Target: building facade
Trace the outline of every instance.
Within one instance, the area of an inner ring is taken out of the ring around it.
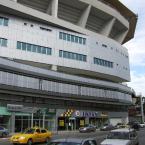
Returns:
[[[124,82],[130,81],[129,55],[127,49],[121,45],[133,38],[137,19],[135,14],[118,1],[114,2],[109,2],[101,0],[43,0],[45,1],[37,0],[0,0],[0,101],[0,116],[1,120],[0,124],[5,126],[13,132],[22,130],[27,127],[37,125],[45,127],[51,130],[72,130],[77,129],[85,124],[91,123],[99,127],[108,121],[114,125],[118,122],[128,122],[127,108],[132,103],[132,91]]]

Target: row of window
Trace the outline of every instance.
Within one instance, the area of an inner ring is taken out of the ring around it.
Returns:
[[[7,39],[1,38],[0,39],[0,46],[7,47]]]
[[[7,26],[8,26],[8,18],[0,17],[0,25]]]
[[[94,57],[94,64],[95,64],[107,67],[112,68],[113,68],[113,62],[112,62],[105,60],[97,58]]]
[[[86,44],[86,38],[84,38],[73,35],[62,32],[59,32],[59,39],[65,40],[71,42],[78,43],[84,45]]]
[[[52,52],[51,48],[47,47],[45,47],[37,45],[26,43],[17,41],[17,49],[18,49],[31,52],[39,53],[49,55],[51,55],[51,50]]]
[[[86,62],[87,60],[87,56],[82,54],[75,53],[61,50],[59,52],[59,57],[68,58],[68,59],[72,59],[80,61],[82,61]]]

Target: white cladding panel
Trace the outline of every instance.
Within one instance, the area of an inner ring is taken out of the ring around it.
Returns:
[[[77,33],[59,29],[46,25],[12,16],[8,16],[1,14],[0,16],[3,16],[9,18],[9,26],[0,26],[0,38],[4,38],[8,39],[8,47],[0,47],[0,56],[4,57],[8,57],[17,59],[38,62],[52,65],[61,66],[78,69],[83,70],[87,70],[93,72],[97,72],[114,76],[116,76],[125,80],[130,80],[130,75],[129,64],[128,53],[127,49],[123,47],[118,43],[106,37],[100,35],[96,36],[90,36],[82,35]],[[52,55],[47,55],[20,50],[16,49],[17,45],[17,41],[19,41],[37,45],[48,47],[52,48]],[[87,60],[86,62],[63,58],[59,58],[59,50],[62,50],[75,53],[82,54],[87,56]],[[84,45],[77,43],[70,42],[59,39],[59,32],[62,32],[81,37],[86,38],[86,44]],[[106,67],[94,64],[94,57],[113,62],[113,68]],[[45,31],[40,29],[40,27],[44,27],[53,30],[51,31]],[[102,44],[104,44],[108,47],[103,47]]]

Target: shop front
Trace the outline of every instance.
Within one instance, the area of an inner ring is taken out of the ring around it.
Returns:
[[[64,112],[61,112],[58,117],[57,121],[58,125],[58,130],[77,130],[81,127],[82,127],[87,124],[91,124],[96,126],[98,128],[102,126],[103,124],[108,123],[108,114],[103,115],[103,113],[99,111],[98,112],[94,111],[89,111],[75,110],[67,109],[69,110],[64,110]]]

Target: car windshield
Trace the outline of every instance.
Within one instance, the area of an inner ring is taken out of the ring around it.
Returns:
[[[68,142],[52,142],[47,145],[82,145],[80,143]]]
[[[33,134],[35,131],[35,129],[29,128],[31,129],[27,129],[22,133],[27,134]]]
[[[107,139],[129,139],[129,133],[125,132],[110,132],[107,137]]]

